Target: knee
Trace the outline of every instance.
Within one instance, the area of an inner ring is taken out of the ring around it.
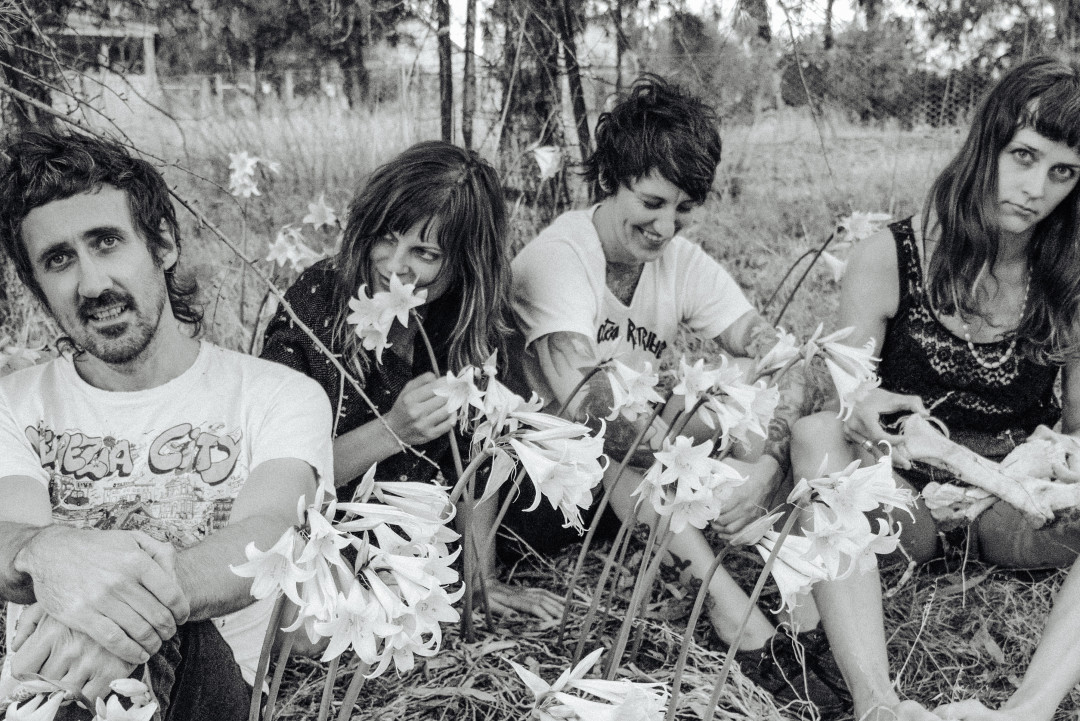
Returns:
[[[816,474],[819,461],[823,454],[828,454],[832,460],[842,451],[846,449],[846,441],[843,434],[843,424],[834,413],[826,411],[814,414],[801,418],[793,424],[791,438],[791,460],[795,470],[796,478],[810,474]],[[808,463],[814,465],[814,468],[805,468]]]

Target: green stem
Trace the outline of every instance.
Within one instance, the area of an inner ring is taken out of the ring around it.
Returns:
[[[657,404],[642,427],[636,435],[617,469],[613,480],[610,484],[606,484],[583,542],[573,571],[568,582],[568,586],[564,601],[564,609],[556,643],[561,644],[567,624],[574,590],[592,542],[608,504],[612,493],[655,419],[663,409],[667,399],[663,403]],[[587,635],[587,625],[582,634]]]
[[[592,600],[584,618],[579,635],[579,640],[569,666],[574,667],[582,657],[591,627],[599,608],[606,589],[608,579],[615,564],[615,559],[618,555],[620,546],[629,538],[630,525],[629,520],[632,516],[628,514],[623,520],[610,549],[595,588]]]
[[[779,293],[786,281],[794,271],[801,261],[815,252],[817,248],[810,248],[802,254],[793,262],[779,282],[770,296],[762,306],[760,311],[763,315],[767,311]]]
[[[697,622],[700,618],[712,579],[718,570],[732,546],[730,544],[724,546],[716,556],[703,578],[694,603],[680,646],[680,651],[672,682],[672,692],[664,721],[673,721],[679,696],[681,692],[681,682]]]
[[[295,633],[302,632],[298,630],[286,636],[276,661],[268,698],[266,702],[263,717],[263,721],[271,721],[274,714],[274,709],[279,693],[288,659],[295,642]]]
[[[480,453],[472,459],[453,487],[449,495],[449,499],[451,503],[456,504],[460,498],[468,483],[475,475],[479,467],[487,458],[492,456],[492,451],[486,450]]]
[[[349,721],[363,685],[365,681],[365,675],[370,665],[360,661],[351,679],[338,714],[337,721]]]
[[[766,581],[778,555],[781,546],[788,536],[799,515],[800,509],[796,506],[786,520],[751,593],[744,613],[734,639],[730,644],[724,663],[718,675],[716,683],[710,696],[704,721],[712,721],[723,687],[726,682],[734,656],[737,651],[752,612],[756,609],[756,604]]]
[[[580,391],[596,373],[602,369],[603,363],[594,366],[587,372],[571,391],[567,398],[560,406],[555,414],[557,417],[561,417],[567,411],[573,400]]]
[[[250,704],[248,717],[249,721],[259,721],[260,713],[262,698],[262,690],[265,680],[276,635],[285,606],[288,601],[284,594],[280,594],[275,601],[264,637],[257,666]],[[268,702],[273,704],[273,698]]]
[[[606,680],[613,680],[624,652],[641,605],[648,596],[660,564],[673,535],[669,529],[670,521],[669,517],[662,517],[651,529],[642,557],[628,607],[609,661],[605,676]],[[653,546],[657,537],[662,539],[653,554]]]
[[[817,250],[813,258],[800,277],[784,305],[773,322],[774,326],[779,325],[787,309],[790,305],[805,279],[825,250],[835,237],[834,231]]]
[[[340,661],[340,655],[331,660],[328,669],[325,684],[321,698],[317,721],[327,721],[334,692]]]

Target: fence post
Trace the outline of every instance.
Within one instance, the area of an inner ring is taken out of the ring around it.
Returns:
[[[290,68],[285,70],[283,85],[283,100],[287,108],[292,108],[294,99],[295,79],[294,70]]]
[[[200,117],[204,117],[209,116],[212,112],[212,102],[210,78],[207,76],[201,76],[199,86],[199,113]]]

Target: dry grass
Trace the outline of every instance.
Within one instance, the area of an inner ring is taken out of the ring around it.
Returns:
[[[725,130],[725,156],[715,190],[693,235],[729,269],[756,302],[764,302],[794,258],[829,235],[838,218],[853,211],[890,211],[898,217],[915,212],[928,183],[960,141],[956,131],[904,131],[846,126],[835,121],[823,123],[821,135],[807,117],[786,115],[768,118],[756,127]],[[435,135],[435,124],[414,122],[408,108],[373,114],[332,114],[317,108],[286,117],[143,126],[131,134],[146,150],[193,172],[171,167],[165,172],[175,187],[258,258],[281,224],[296,223],[320,192],[339,211],[370,169],[411,143]],[[1029,575],[999,572],[955,559],[904,575],[903,567],[885,570],[886,620],[892,666],[903,694],[931,705],[976,695],[995,703],[1007,698],[1025,668],[1063,574]],[[408,675],[368,682],[357,719],[523,719],[528,693],[505,661],[511,657],[551,679],[568,664],[570,649],[555,646],[553,630],[520,619],[504,621],[470,645],[449,629],[443,652]],[[222,245],[188,218],[185,222],[185,257],[200,277],[208,305],[207,337],[229,347],[248,348],[263,290]],[[687,604],[671,597],[672,581],[654,601],[634,670],[642,677],[669,681]],[[227,152],[243,149],[282,163],[282,174],[265,179],[263,197],[241,202],[219,189],[227,182]],[[822,268],[811,272],[783,324],[805,335],[822,319],[828,325],[835,312],[836,288]],[[291,662],[281,700],[281,718],[312,718],[326,673],[322,663],[298,659]],[[694,644],[680,718],[695,718],[723,659],[704,645]],[[787,717],[737,675],[723,697],[726,720],[774,719]],[[514,579],[562,592],[572,551],[554,560],[531,559],[514,570]],[[17,292],[3,304],[0,331],[18,329],[41,315]],[[519,243],[537,232],[537,209],[521,204],[512,207],[514,241]],[[736,553],[735,574],[748,589],[760,568],[760,558]],[[610,624],[594,634],[593,643],[609,644],[616,628]],[[1074,692],[1058,718],[1074,717],[1080,701]],[[776,597],[767,594],[762,606],[776,607]],[[585,584],[596,579],[596,556]],[[284,288],[292,279],[283,274],[277,278]],[[581,610],[571,622],[581,624]]]

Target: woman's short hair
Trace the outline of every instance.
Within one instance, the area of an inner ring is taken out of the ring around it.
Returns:
[[[703,202],[711,188],[721,156],[721,141],[718,115],[712,107],[675,85],[656,75],[645,74],[634,82],[627,97],[599,117],[595,131],[596,149],[584,163],[584,175],[596,200],[615,194],[621,185],[626,186],[655,170],[697,202]]]
[[[979,106],[963,146],[933,184],[923,216],[924,233],[935,233],[941,240],[928,267],[927,289],[931,303],[943,313],[976,314],[983,289],[980,285],[992,269],[999,253],[998,188],[998,158],[1019,129],[1029,128],[1052,141],[1080,150],[1080,65],[1042,55],[1014,67],[994,86]],[[1029,250],[1029,269],[1033,278],[1027,310],[1016,332],[1027,355],[1041,362],[1062,362],[1065,356],[1077,352],[1080,295],[1080,183],[1035,229]]]
[[[500,346],[509,332],[509,264],[507,244],[507,217],[498,175],[494,168],[474,152],[438,140],[416,144],[375,170],[351,202],[340,251],[336,259],[334,343],[360,364],[353,369],[362,375],[367,372],[359,340],[347,324],[348,302],[363,284],[369,290],[374,286],[370,260],[372,245],[388,233],[404,234],[419,225],[424,239],[437,243],[445,255],[441,273],[450,273],[450,293],[460,305],[447,336],[449,371],[481,363]]]
[[[126,147],[112,140],[63,130],[50,124],[24,130],[10,138],[2,150],[6,158],[0,173],[0,244],[11,259],[20,278],[41,302],[47,305],[42,289],[34,277],[33,268],[21,235],[22,223],[31,211],[52,202],[110,186],[125,192],[134,224],[157,263],[174,244],[178,255],[181,249],[178,224],[165,179],[150,163],[129,153]],[[178,260],[172,268],[165,269],[166,285],[173,313],[178,320],[193,325],[197,334],[203,315],[195,302],[198,291],[196,279],[177,273]]]

